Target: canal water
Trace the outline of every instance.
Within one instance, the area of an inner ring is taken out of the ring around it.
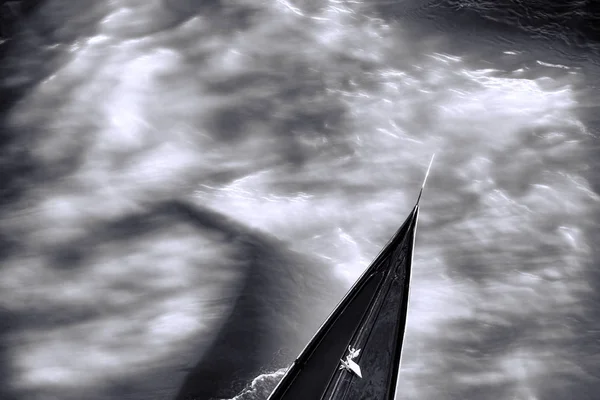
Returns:
[[[431,155],[437,154],[422,201],[405,346],[398,392],[399,399],[596,399],[600,388],[598,234],[599,204],[599,13],[579,0],[556,8],[539,1],[419,1],[163,0],[79,1],[47,0],[16,22],[3,43],[0,83],[1,110],[0,307],[0,398],[37,400],[264,399],[319,325],[411,210]]]

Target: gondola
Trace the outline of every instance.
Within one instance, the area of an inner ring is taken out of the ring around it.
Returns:
[[[395,400],[407,315],[414,244],[419,212],[419,204],[427,176],[433,162],[432,158],[415,205],[407,218],[373,262],[351,288],[287,371],[270,396],[268,400]]]

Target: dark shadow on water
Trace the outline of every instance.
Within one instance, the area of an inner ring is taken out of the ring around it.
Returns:
[[[105,384],[100,393],[90,393],[88,399],[131,399],[144,400],[159,393],[174,393],[179,382],[184,381],[178,392],[178,399],[198,398],[204,399],[233,397],[260,373],[285,367],[302,348],[342,294],[329,269],[319,262],[288,250],[286,244],[207,208],[186,202],[173,200],[161,203],[121,219],[96,226],[82,238],[55,249],[49,259],[57,274],[64,274],[65,279],[74,274],[85,274],[86,263],[101,252],[101,245],[143,241],[154,233],[168,232],[174,225],[183,223],[203,234],[216,235],[232,246],[234,260],[239,260],[244,267],[238,270],[238,289],[233,294],[230,314],[223,319],[218,331],[210,332],[216,336],[205,352],[206,338],[197,338],[197,343],[204,343],[195,352],[203,354],[197,364],[188,371],[165,369],[165,365],[173,365],[177,361],[148,366],[152,373],[132,373],[122,379],[113,379]],[[10,316],[1,312],[0,340],[9,334],[17,335],[24,330],[39,332],[95,320],[122,313],[135,316],[135,304],[117,309],[91,309],[74,304],[57,315],[52,308]],[[11,371],[4,359],[6,355],[5,347],[0,347],[0,395],[3,400],[17,399],[17,393],[10,392]],[[135,294],[138,284],[133,276],[129,293]],[[223,299],[207,299],[214,302],[223,302]],[[211,267],[198,264],[199,269]]]
[[[218,398],[231,398],[240,392],[257,373],[280,368],[288,364],[301,349],[317,327],[329,310],[320,310],[318,298],[326,293],[327,303],[332,304],[341,297],[341,292],[333,283],[333,277],[319,265],[303,266],[298,258],[283,254],[279,248],[246,235],[237,238],[242,247],[241,254],[251,263],[232,312],[221,329],[216,340],[188,376],[177,398],[183,400],[193,398],[205,399]],[[204,212],[183,203],[174,203],[167,205],[171,210],[205,226],[205,217],[213,218]],[[297,325],[302,320],[300,315],[312,309],[315,313],[310,327]]]

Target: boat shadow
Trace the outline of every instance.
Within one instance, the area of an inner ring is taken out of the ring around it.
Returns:
[[[96,224],[85,236],[54,249],[46,257],[45,265],[54,270],[51,274],[62,276],[68,281],[75,276],[99,277],[88,272],[99,253],[124,272],[119,283],[133,300],[114,310],[101,305],[89,308],[74,303],[62,308],[59,316],[51,305],[48,311],[2,312],[1,338],[19,348],[21,355],[30,345],[26,335],[42,335],[47,342],[44,346],[51,351],[54,342],[62,343],[66,338],[55,338],[55,332],[85,332],[86,326],[105,326],[127,320],[136,329],[145,330],[144,309],[159,312],[160,299],[176,298],[169,287],[149,289],[156,283],[145,282],[154,272],[168,267],[169,261],[150,255],[149,276],[110,250],[111,246],[125,246],[124,258],[128,252],[152,251],[155,235],[169,235],[178,226],[186,226],[189,235],[196,231],[200,237],[215,237],[228,248],[228,260],[196,259],[188,254],[182,254],[182,262],[196,264],[186,266],[186,271],[197,269],[195,280],[180,289],[191,293],[193,300],[212,304],[222,312],[214,316],[202,316],[201,324],[210,324],[201,337],[182,336],[182,342],[164,342],[168,349],[146,349],[155,354],[150,365],[129,370],[122,376],[99,383],[97,392],[85,395],[90,399],[112,398],[142,400],[161,394],[168,398],[232,398],[261,373],[276,370],[289,364],[308,341],[343,292],[335,283],[330,268],[315,260],[290,250],[288,244],[203,206],[184,201],[168,200],[105,223]],[[14,350],[6,346],[0,349],[2,372],[0,391],[3,399],[12,400],[36,394],[12,389],[16,376],[12,367]],[[128,348],[131,337],[114,338],[113,346],[121,347],[118,356],[128,362],[128,353],[138,350]],[[210,284],[211,274],[219,274],[218,268],[226,268],[230,275],[224,283]],[[58,386],[49,391],[62,398],[75,398]],[[90,348],[99,345],[94,337],[79,344]],[[196,306],[185,300],[176,307],[188,308]],[[148,296],[159,296],[156,304],[147,301]],[[176,325],[165,327],[173,332],[181,328]],[[102,382],[102,378],[91,373],[91,378]],[[221,284],[221,292],[212,288]],[[203,293],[212,285],[210,294]],[[152,333],[153,340],[162,341]]]

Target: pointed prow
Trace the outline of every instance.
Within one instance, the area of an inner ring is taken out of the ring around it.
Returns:
[[[435,154],[435,152],[432,156],[428,167],[422,184],[418,197],[416,204],[416,205],[420,205],[419,204],[424,188],[429,174],[434,160]]]

